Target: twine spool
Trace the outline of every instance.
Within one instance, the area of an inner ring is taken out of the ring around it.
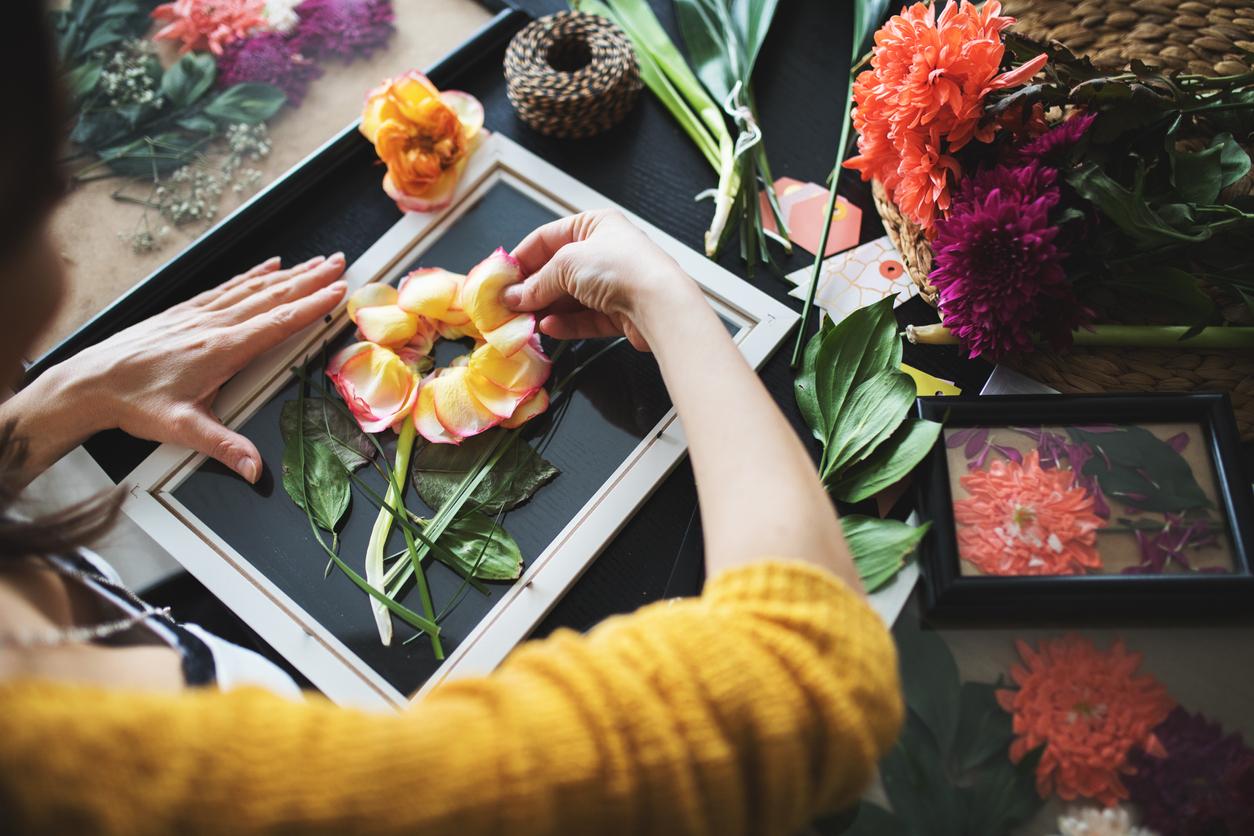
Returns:
[[[562,12],[537,19],[518,32],[509,44],[504,63],[508,98],[521,119],[541,134],[562,138],[586,138],[602,132],[619,123],[634,106],[642,86],[632,45],[624,33],[606,18],[578,12]]]

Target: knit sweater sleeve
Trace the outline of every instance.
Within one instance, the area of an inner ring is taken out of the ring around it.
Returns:
[[[700,598],[653,604],[631,615],[612,618],[583,637],[567,631],[521,646],[493,675],[446,684],[400,715],[374,715],[336,707],[316,697],[297,704],[259,691],[197,692],[171,697],[26,681],[0,685],[0,810],[17,831],[138,834],[169,832],[507,834],[573,833],[791,834],[816,814],[854,801],[897,734],[902,716],[893,643],[879,618],[847,586],[825,572],[793,562],[768,562],[727,571],[711,580]]]

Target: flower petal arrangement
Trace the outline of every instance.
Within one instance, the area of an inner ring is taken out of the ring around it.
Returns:
[[[426,212],[438,210],[448,205],[469,157],[480,141],[483,123],[483,108],[476,98],[460,91],[441,91],[422,73],[412,70],[385,82],[368,93],[360,126],[361,134],[374,145],[376,152],[387,168],[383,183],[384,190],[403,211]]]
[[[997,690],[997,702],[1012,715],[1016,739],[1008,752],[1015,763],[1036,747],[1045,746],[1037,768],[1037,788],[1043,798],[1056,792],[1063,800],[1093,799],[1110,806],[1130,796],[1122,778],[1136,770],[1130,761],[1137,751],[1158,759],[1168,754],[1154,731],[1176,705],[1165,689],[1153,676],[1137,673],[1142,661],[1141,654],[1129,652],[1120,640],[1104,651],[1082,636],[1074,634],[1043,641],[1035,648],[1022,640],[1016,644],[1023,664],[1013,666],[1010,676],[1017,688]]]

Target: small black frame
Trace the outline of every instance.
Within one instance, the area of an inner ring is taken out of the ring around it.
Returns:
[[[1201,425],[1213,464],[1219,493],[1219,511],[1226,516],[1232,542],[1234,571],[1223,574],[1103,575],[990,577],[964,576],[960,572],[947,451],[943,432],[917,480],[919,517],[933,526],[920,545],[923,605],[929,618],[962,621],[1034,619],[1068,623],[1167,617],[1205,618],[1254,612],[1254,510],[1250,478],[1241,472],[1239,437],[1227,394],[1192,393],[1188,394],[1040,396],[991,396],[968,400],[944,397],[919,398],[915,407],[919,417],[944,423],[945,427],[1094,424],[1142,424],[1148,422],[1187,422]]]

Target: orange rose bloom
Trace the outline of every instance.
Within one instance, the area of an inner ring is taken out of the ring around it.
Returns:
[[[1095,799],[1109,806],[1129,797],[1120,776],[1135,771],[1128,763],[1130,753],[1138,748],[1157,758],[1168,754],[1152,731],[1175,706],[1162,684],[1150,675],[1136,675],[1142,655],[1128,652],[1120,640],[1107,651],[1098,650],[1089,639],[1073,634],[1058,639],[1042,641],[1038,651],[1021,640],[1015,644],[1025,665],[1015,665],[1010,672],[1018,690],[997,690],[996,697],[1002,708],[1012,714],[1015,738],[1008,755],[1017,764],[1029,751],[1045,746],[1037,768],[1037,790],[1045,798],[1053,791],[1069,802],[1080,797]]]
[[[1031,450],[1021,463],[996,460],[985,470],[976,470],[962,477],[961,483],[971,496],[953,503],[960,557],[989,575],[1069,575],[1102,568],[1095,537],[1104,520],[1095,513],[1095,498],[1075,482],[1074,472],[1067,469],[1042,469],[1038,451]]]
[[[383,188],[403,211],[433,211],[448,205],[469,155],[478,144],[483,122],[483,108],[476,98],[459,91],[440,92],[421,72],[411,71],[387,81],[368,94],[360,127],[361,133],[374,144],[376,152],[387,167]]]
[[[930,231],[938,209],[944,213],[950,206],[950,175],[959,176],[962,170],[952,154],[973,139],[990,142],[996,126],[984,118],[983,99],[991,91],[1021,84],[1041,69],[1048,59],[1043,54],[1012,71],[998,75],[1005,48],[1000,35],[1015,19],[1001,15],[998,0],[989,0],[981,9],[964,0],[949,3],[937,19],[935,8],[919,2],[892,17],[875,35],[870,69],[858,75],[853,87],[859,155],[844,164],[861,172],[863,180],[879,179],[895,203],[917,224]]]

